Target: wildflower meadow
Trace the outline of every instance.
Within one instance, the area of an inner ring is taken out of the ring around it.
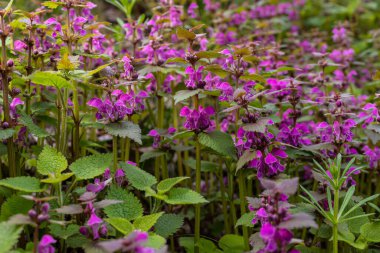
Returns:
[[[380,0],[54,0],[2,0],[0,6],[0,253],[233,253],[380,253]]]

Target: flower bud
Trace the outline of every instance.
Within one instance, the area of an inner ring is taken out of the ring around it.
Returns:
[[[7,66],[10,68],[14,66],[14,61],[11,59],[10,58],[7,62]]]
[[[28,211],[28,214],[31,219],[35,219],[37,216],[37,214],[35,210],[33,209],[32,209]]]

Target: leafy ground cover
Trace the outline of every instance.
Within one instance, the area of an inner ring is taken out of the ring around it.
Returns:
[[[0,253],[130,252],[145,253],[155,252],[224,253],[255,252],[260,253],[379,252],[380,234],[379,212],[380,126],[379,38],[380,2],[363,0],[343,1],[302,0],[286,1],[176,1],[172,0],[150,1],[122,0],[91,1],[80,0],[30,1],[9,0],[0,11],[1,73],[0,172]]]

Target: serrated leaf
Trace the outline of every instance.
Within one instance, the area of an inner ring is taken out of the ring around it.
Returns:
[[[134,227],[130,221],[124,218],[112,217],[114,218],[106,218],[105,221],[112,225],[114,228],[123,234],[126,235],[130,233],[134,230]]]
[[[100,175],[103,174],[106,169],[107,168],[111,165],[113,158],[112,154],[97,154],[95,155],[87,156],[79,159],[77,160],[69,166],[70,170],[74,173],[77,179],[78,180],[91,179]]]
[[[198,89],[194,90],[183,90],[177,91],[174,97],[175,104],[179,104],[178,103],[183,101],[191,97],[192,97],[200,92],[200,90]]]
[[[184,217],[180,215],[174,214],[163,214],[157,221],[155,225],[154,224],[155,229],[155,233],[162,236],[162,237],[167,238],[175,233],[178,229],[182,227],[184,221]]]
[[[308,228],[310,227],[317,228],[318,226],[314,220],[313,216],[309,215],[311,214],[303,213],[296,213],[291,215],[290,219],[289,219],[285,221],[281,222],[279,226],[282,228],[285,228],[291,230],[291,229],[304,228]]]
[[[40,174],[45,175],[49,175],[54,174],[52,175],[60,174],[67,168],[68,164],[68,163],[64,155],[58,151],[54,148],[49,146],[45,146],[42,151],[38,157],[37,164],[37,170]]]
[[[268,118],[260,118],[256,123],[252,123],[243,125],[243,129],[247,131],[257,132],[264,133],[265,133],[269,122],[272,120]]]
[[[232,234],[229,234],[225,235],[220,239],[218,244],[221,249],[225,252],[237,253],[238,252],[244,252],[245,247],[244,244],[244,240],[242,236]]]
[[[7,220],[7,219],[16,214],[27,214],[28,211],[32,208],[34,204],[33,202],[22,197],[17,195],[14,195],[10,197],[1,205],[1,213],[0,220],[3,221]]]
[[[13,245],[17,243],[18,239],[19,236],[23,228],[15,225],[10,224],[6,222],[1,222],[0,225],[0,253],[9,253],[13,246]]]
[[[168,198],[164,201],[169,204],[177,205],[196,204],[208,203],[208,202],[203,196],[196,192],[187,188],[173,188],[169,193]]]
[[[364,236],[365,239],[370,242],[374,242],[376,243],[380,242],[380,236],[379,238],[380,230],[380,221],[375,221],[377,222],[373,222],[367,223],[365,224],[360,227],[360,232],[362,236]]]
[[[141,155],[140,159],[140,163],[153,158],[159,157],[166,154],[165,152],[157,151],[154,151],[150,152],[146,152]]]
[[[156,213],[139,217],[134,221],[133,226],[137,229],[141,230],[142,231],[149,231],[156,223],[158,219],[162,216],[163,212],[159,212],[161,213]]]
[[[139,190],[145,190],[149,188],[153,185],[157,183],[157,179],[152,175],[137,167],[130,164],[124,163],[122,163],[121,166],[124,171],[129,183],[131,183],[133,187]]]
[[[253,220],[255,216],[255,212],[250,212],[242,215],[237,221],[235,225],[235,227],[242,226],[250,227],[254,227],[253,223],[252,225],[252,220]]]
[[[0,140],[4,140],[9,138],[12,137],[15,132],[15,130],[14,129],[8,128],[9,129],[4,129],[0,130]]]
[[[139,125],[132,123],[134,122],[126,121],[122,121],[124,122],[120,122],[110,123],[106,125],[105,126],[105,130],[110,134],[114,136],[124,137],[123,138],[127,137],[133,140],[139,144],[141,145],[142,144],[141,137],[141,130],[139,126]]]
[[[266,79],[262,76],[257,74],[250,74],[248,75],[244,75],[240,77],[241,80],[246,81],[254,81],[264,84],[266,83]]]
[[[60,207],[54,210],[58,213],[63,214],[73,215],[74,214],[80,214],[84,212],[84,210],[80,204],[71,204],[73,205],[68,205]]]
[[[45,86],[50,86],[58,88],[58,89],[63,88],[68,88],[73,89],[74,87],[72,83],[68,81],[64,78],[60,76],[59,77],[59,72],[47,71],[37,71],[31,75],[30,78],[33,83],[38,84]]]
[[[60,238],[66,240],[70,237],[74,235],[79,234],[79,228],[81,227],[75,224],[70,224],[66,227],[56,224],[49,224],[50,234],[56,238]]]
[[[256,158],[256,151],[245,150],[241,157],[239,159],[237,163],[236,168],[237,171],[244,167],[244,166],[255,158]]]
[[[210,148],[216,152],[222,155],[231,157],[236,160],[236,149],[233,141],[231,136],[229,134],[221,132],[222,131],[214,131],[210,133],[201,133],[198,135],[199,141],[201,144],[205,146]]]
[[[115,186],[111,186],[107,193],[107,199],[111,199],[120,200],[124,203],[117,204],[110,206],[104,207],[104,211],[109,218],[124,218],[128,220],[133,220],[143,215],[143,209],[142,205],[137,197],[135,197],[133,193],[128,192],[128,191],[121,188]]]
[[[26,112],[19,111],[20,116],[19,121],[28,128],[28,129],[33,135],[37,137],[42,138],[49,136],[51,135],[48,133],[43,129],[38,126],[34,123],[32,118],[28,115],[24,113]]]
[[[181,39],[194,40],[196,38],[196,34],[193,32],[191,32],[186,29],[181,27],[177,27],[176,32],[178,38]]]
[[[169,191],[177,184],[187,179],[189,179],[189,177],[173,177],[175,178],[171,178],[165,179],[158,183],[157,188],[157,190],[159,194],[163,194]]]
[[[226,78],[229,74],[229,72],[225,70],[219,65],[215,64],[210,64],[212,65],[208,65],[203,69],[210,72],[222,78]]]
[[[22,177],[5,178],[7,179],[0,180],[0,186],[2,186],[16,190],[24,192],[40,192],[44,190],[40,188],[40,183],[38,179],[33,177],[21,176]]]

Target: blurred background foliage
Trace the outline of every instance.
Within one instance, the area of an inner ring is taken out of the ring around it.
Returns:
[[[219,0],[222,4],[221,9],[226,10],[223,15],[228,17],[228,7],[230,4],[240,6],[236,9],[243,11],[257,5],[276,4],[281,2],[298,1],[304,1],[305,4],[301,12],[301,17],[299,25],[302,30],[304,36],[306,33],[310,39],[317,38],[327,41],[331,39],[329,33],[333,27],[339,24],[343,25],[351,31],[354,39],[353,46],[356,54],[367,55],[374,59],[378,59],[380,48],[380,0]],[[90,0],[98,6],[94,11],[95,15],[99,16],[98,20],[109,21],[111,24],[108,28],[113,34],[117,38],[122,40],[123,34],[122,24],[127,21],[129,16],[135,20],[148,18],[152,15],[152,11],[161,11],[156,8],[158,0]],[[290,24],[285,17],[278,17],[268,23],[268,20],[257,20],[256,26],[263,26],[267,27],[280,36],[288,31]],[[182,5],[186,8],[192,1],[196,1],[199,7],[200,14],[203,18],[202,22],[209,26],[210,20],[206,17],[211,14],[203,9],[203,0],[173,0],[175,4]],[[45,0],[14,0],[14,9],[33,10]],[[243,27],[232,27],[228,29],[238,29],[251,31],[252,27]],[[380,68],[380,63],[377,60],[371,63]],[[0,0],[0,4],[4,6],[8,3],[8,1]],[[379,84],[379,79],[374,82],[371,86]]]

